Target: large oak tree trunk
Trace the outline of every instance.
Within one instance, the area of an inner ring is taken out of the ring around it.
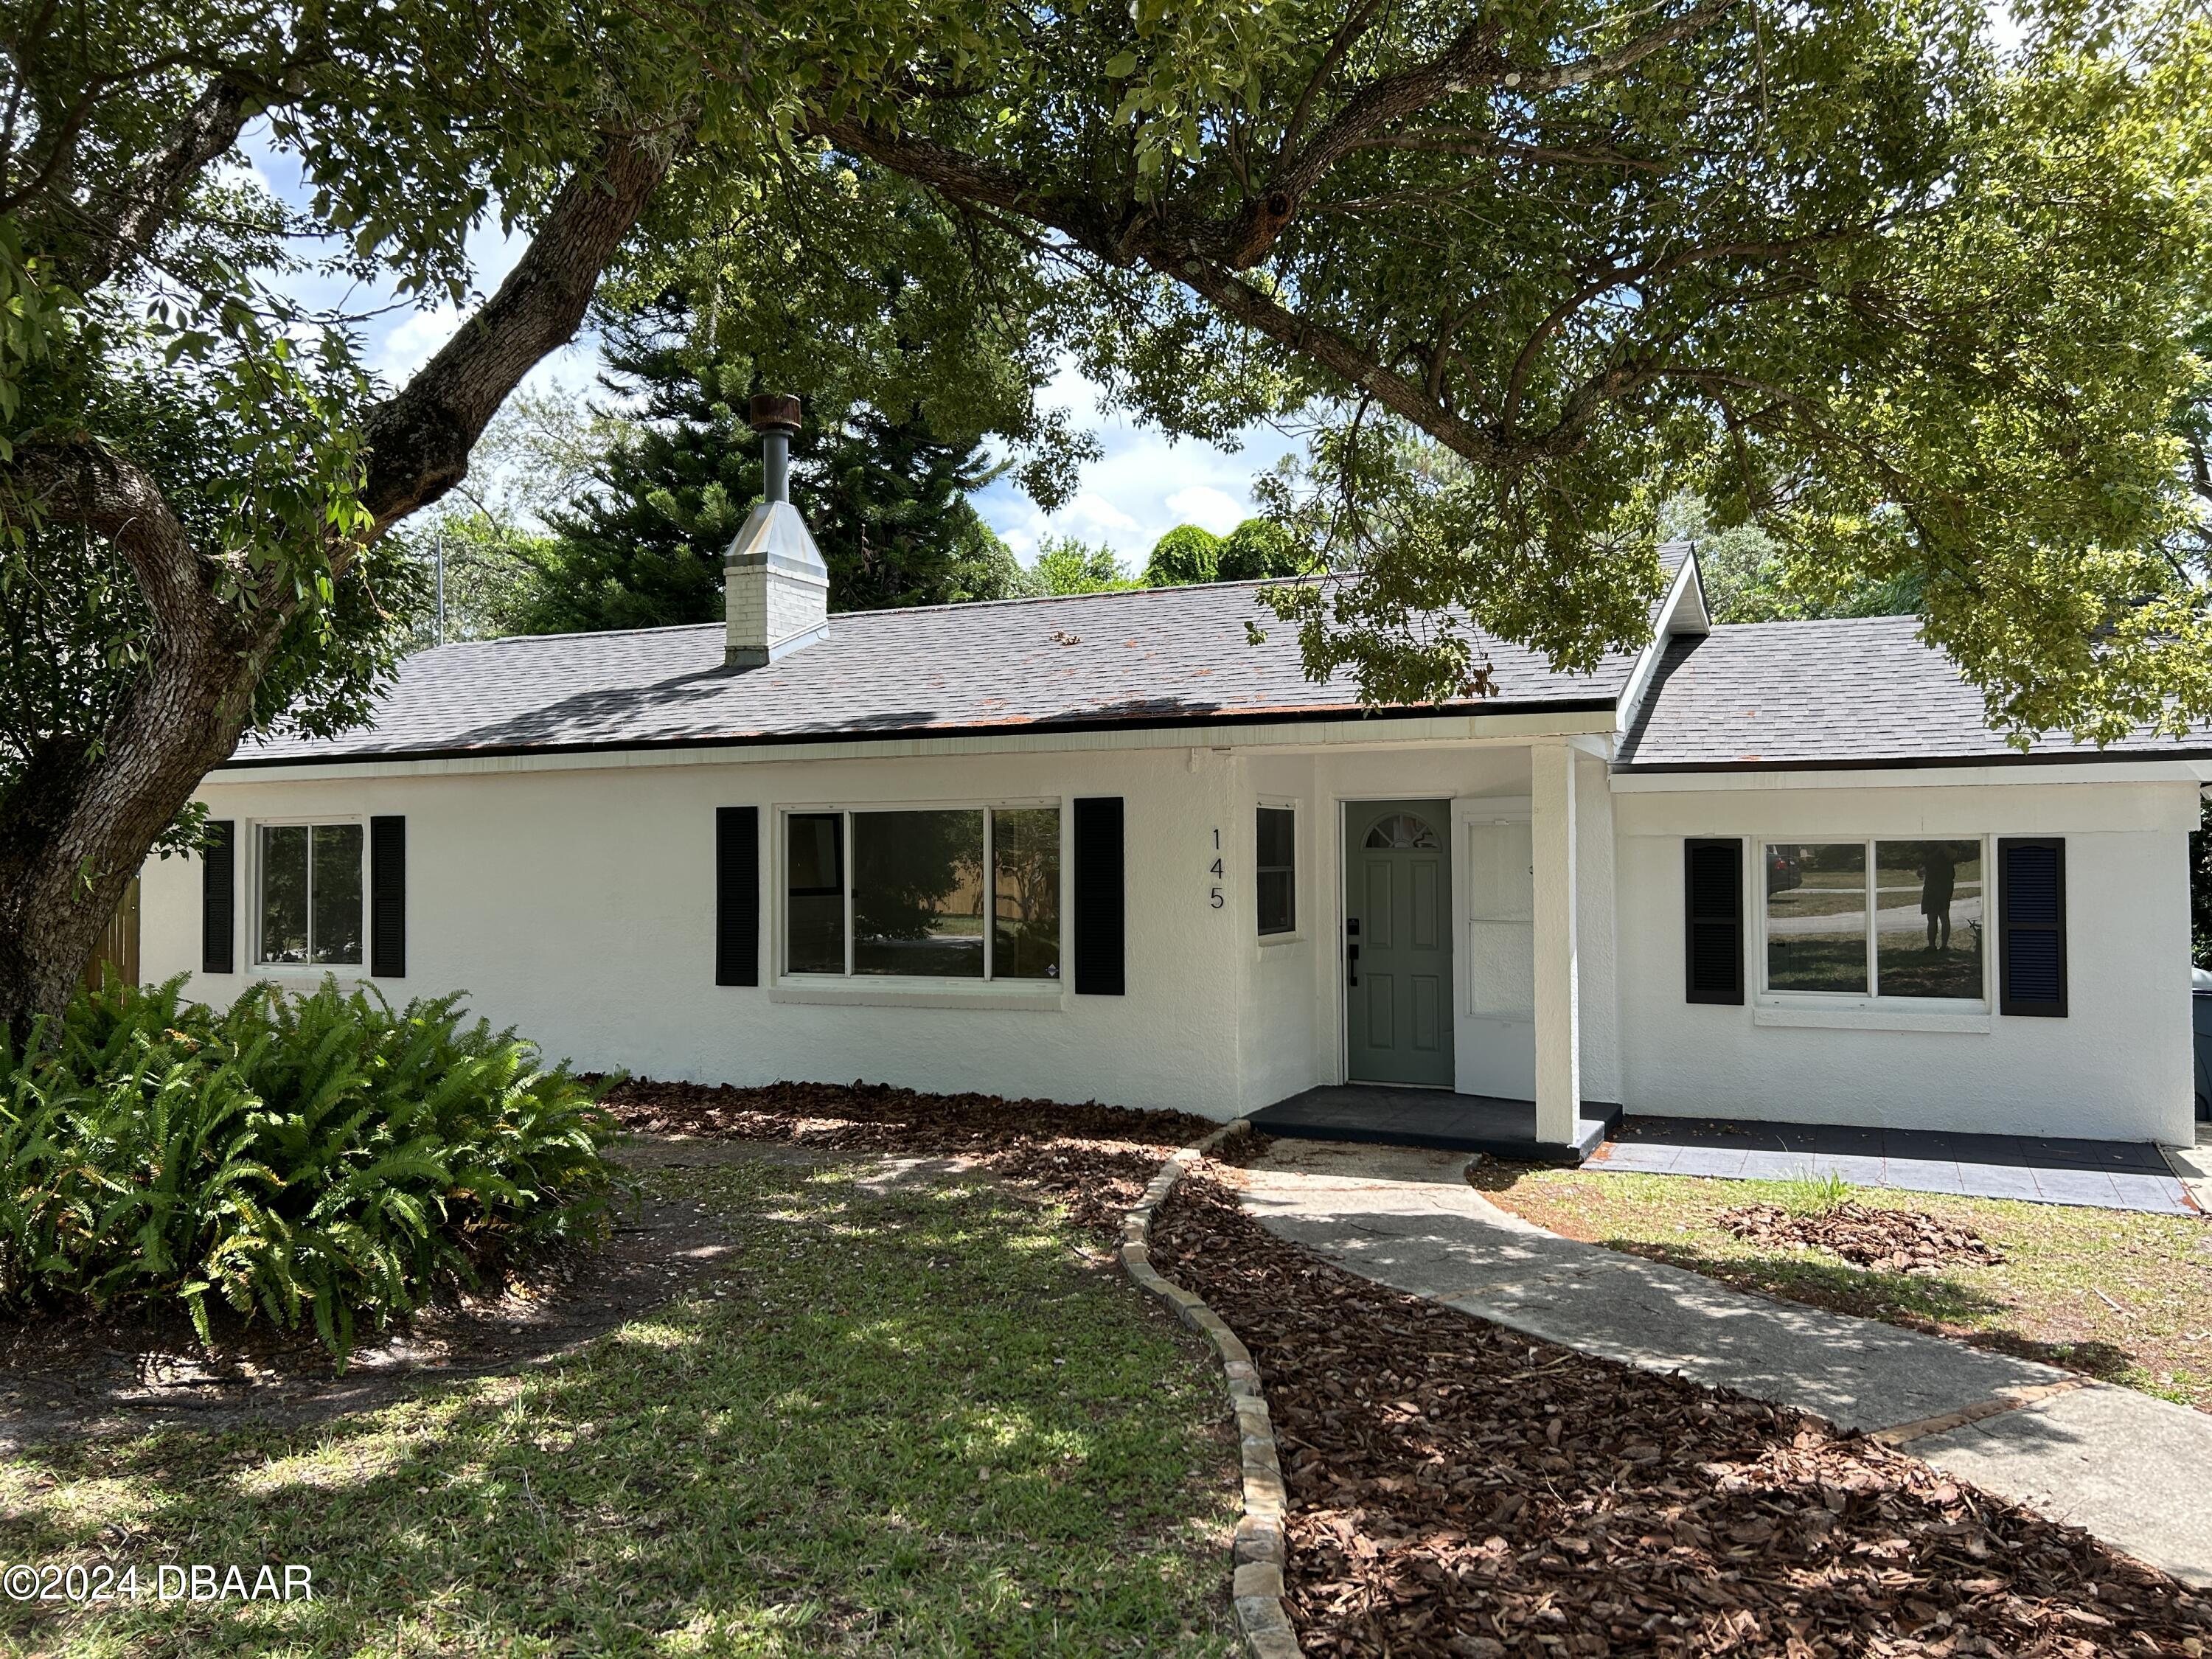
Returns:
[[[152,619],[147,663],[98,733],[59,733],[34,752],[0,801],[0,1024],[20,1044],[37,1021],[64,1009],[129,882],[210,770],[233,755],[295,604],[274,591],[250,608],[216,596],[231,572],[193,547],[153,478],[128,459],[89,441],[21,447],[3,486],[52,523],[80,525],[118,549],[131,566]],[[517,267],[450,343],[366,422],[370,453],[362,497],[379,533],[441,495],[465,474],[470,450],[500,404],[536,363],[574,337],[600,276],[667,170],[673,142],[665,134],[655,143],[617,136],[557,196]]]

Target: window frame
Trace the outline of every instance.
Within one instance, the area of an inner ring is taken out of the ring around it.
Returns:
[[[244,855],[249,878],[246,891],[251,908],[249,938],[252,969],[257,974],[322,975],[343,971],[357,977],[367,977],[370,949],[369,831],[367,814],[329,813],[263,817],[246,821],[247,849]],[[319,828],[352,825],[361,830],[361,910],[359,959],[350,963],[319,963],[313,961],[313,830]],[[309,961],[298,963],[273,961],[266,957],[264,929],[265,921],[264,830],[297,827],[307,829],[309,853],[304,896],[307,908]]]
[[[1302,923],[1304,907],[1299,899],[1299,813],[1297,803],[1291,799],[1260,796],[1255,801],[1252,815],[1255,939],[1262,946],[1296,943],[1304,937]],[[1287,927],[1272,930],[1258,926],[1261,873],[1278,870],[1285,871],[1290,879],[1290,922]],[[1287,866],[1261,865],[1259,829],[1261,812],[1282,811],[1291,815],[1291,863]]]
[[[1749,838],[1753,853],[1745,874],[1756,913],[1756,1008],[1812,1012],[1862,1012],[1874,1015],[1987,1016],[1993,1011],[1996,945],[1992,905],[1995,887],[1994,838],[1990,834],[1844,834],[1821,832],[1801,835],[1784,842],[1764,834]],[[1907,841],[1973,842],[1980,849],[1982,898],[1980,989],[1975,997],[1944,998],[1883,994],[1880,984],[1878,907],[1879,845]],[[1771,916],[1765,883],[1769,854],[1776,847],[1852,846],[1862,848],[1864,865],[1864,936],[1868,989],[1845,992],[1771,988],[1768,929]]]
[[[1070,825],[1067,801],[1057,797],[991,797],[947,800],[799,803],[776,805],[772,892],[775,920],[775,987],[842,993],[838,1000],[901,1000],[918,992],[933,998],[1058,998],[1069,986]],[[866,813],[980,811],[983,816],[983,974],[981,977],[855,973],[854,818]],[[1060,825],[1058,892],[1060,974],[1044,977],[1002,977],[996,975],[995,815],[1000,811],[1055,810]],[[838,817],[843,965],[842,971],[793,970],[789,966],[789,867],[791,819],[831,814]]]

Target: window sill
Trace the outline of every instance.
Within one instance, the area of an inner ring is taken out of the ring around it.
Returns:
[[[1256,944],[1262,949],[1306,943],[1308,936],[1302,932],[1293,930],[1289,932],[1255,934]]]
[[[1884,1009],[1872,1004],[1838,1007],[1758,1005],[1753,1010],[1753,1024],[1775,1027],[1988,1034],[1994,1030],[1992,1015],[1987,1011],[1963,1010],[1955,1012],[1908,1009]]]
[[[1066,988],[1063,981],[966,981],[953,980],[884,980],[871,983],[842,976],[835,978],[785,977],[769,987],[769,1000],[780,1003],[870,1006],[957,1008],[981,1010],[1055,1011],[1063,1006]]]

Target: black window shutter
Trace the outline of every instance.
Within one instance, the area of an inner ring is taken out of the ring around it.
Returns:
[[[227,975],[235,971],[235,822],[231,820],[208,822],[201,851],[203,878],[203,945],[202,973]]]
[[[406,818],[403,816],[375,816],[369,819],[370,975],[380,978],[399,978],[406,975]]]
[[[1073,799],[1073,857],[1074,991],[1079,994],[1121,995],[1126,994],[1123,799],[1118,796]]]
[[[1743,843],[1741,839],[1689,839],[1685,842],[1686,1001],[1692,1003],[1741,1006],[1744,1000]]]
[[[756,806],[717,808],[715,829],[715,983],[719,986],[757,986],[759,982],[760,904],[759,809]]]
[[[2064,841],[2056,838],[2002,838],[1998,841],[2000,1013],[2006,1015],[2063,1017],[2067,1015]]]

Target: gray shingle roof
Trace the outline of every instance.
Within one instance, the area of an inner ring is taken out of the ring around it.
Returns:
[[[2136,734],[2100,750],[2062,738],[2041,740],[2025,756],[1987,726],[1981,691],[1964,680],[1950,658],[1920,641],[1917,617],[1887,617],[1715,626],[1710,635],[1669,641],[1620,750],[1618,764],[1623,770],[1812,768],[2142,757],[2167,759],[2212,754],[2212,741],[2202,736],[2179,740]]]
[[[1317,685],[1303,678],[1295,635],[1261,606],[1255,582],[835,615],[827,637],[770,665],[740,673],[726,669],[721,625],[507,639],[447,646],[408,658],[371,726],[326,740],[287,737],[242,745],[233,765],[543,750],[782,742],[1043,727],[1077,728],[1346,717],[1362,709],[1347,677]],[[1382,713],[1504,712],[1538,706],[1610,708],[1623,690],[1634,659],[1617,653],[1589,676],[1555,675],[1534,653],[1486,641],[1498,696],[1473,702]],[[1248,620],[1268,631],[1263,645],[1248,643]]]

